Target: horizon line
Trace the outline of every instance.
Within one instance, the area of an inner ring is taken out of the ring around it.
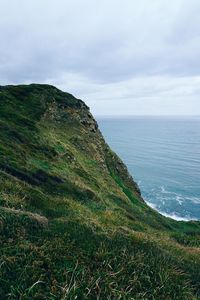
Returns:
[[[117,115],[113,114],[114,115],[102,114],[97,114],[93,113],[94,116],[97,117],[104,117],[108,118],[113,117],[119,118],[124,117],[128,118],[135,117],[151,117],[149,118],[154,117],[180,117],[178,118],[185,117],[189,118],[191,117],[196,118],[200,118],[200,115],[174,115],[176,114],[172,115],[173,114],[169,115],[149,115],[145,114],[137,115],[138,114],[134,115],[135,114],[131,115],[127,115],[125,114],[121,115]]]

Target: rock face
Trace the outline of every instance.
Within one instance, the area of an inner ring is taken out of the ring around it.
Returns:
[[[20,145],[20,151],[24,151],[23,147],[27,147],[26,142],[22,143],[23,139],[26,141],[30,138],[37,140],[33,146],[36,147],[41,147],[39,132],[43,133],[43,130],[49,129],[49,134],[51,137],[51,130],[53,131],[62,129],[65,137],[62,141],[58,140],[57,146],[63,143],[65,150],[63,148],[65,159],[68,151],[68,160],[80,170],[82,167],[73,150],[78,151],[92,160],[102,172],[109,176],[111,171],[113,177],[120,177],[129,188],[138,196],[140,196],[139,188],[130,175],[126,167],[116,154],[111,151],[109,147],[105,142],[96,122],[84,102],[75,98],[71,95],[60,91],[54,87],[46,85],[32,85],[26,86],[9,86],[0,88],[1,104],[2,108],[6,109],[6,119],[10,114],[13,122],[8,122],[9,126],[8,130],[14,135]],[[14,176],[31,184],[38,184],[38,181],[45,181],[46,170],[39,169],[34,172],[24,169],[27,165],[26,157],[27,153],[25,153],[25,157],[22,157],[23,160],[17,169],[11,161],[6,163],[4,158],[1,159],[0,168],[6,172]],[[53,146],[46,139],[51,149],[47,150],[47,155],[54,154],[54,158],[61,154],[56,152],[56,141]],[[20,130],[16,131],[16,126],[22,125],[25,132],[20,136]],[[17,155],[13,152],[13,159]],[[48,179],[52,176],[49,172]],[[65,181],[61,177],[59,181]],[[44,159],[46,160],[44,152]],[[37,152],[34,154],[37,156]]]
[[[200,287],[200,262],[198,254],[200,227],[198,222],[181,223],[165,218],[147,206],[141,196],[140,190],[122,161],[107,145],[93,117],[84,102],[67,93],[63,92],[52,86],[32,84],[30,85],[8,86],[0,86],[0,263],[0,299],[163,299],[198,299]]]

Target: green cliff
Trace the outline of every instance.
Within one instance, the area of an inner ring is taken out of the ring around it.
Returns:
[[[123,299],[200,299],[200,224],[196,222],[178,222],[161,215],[146,205],[136,184],[123,163],[105,142],[96,122],[84,102],[49,85],[30,84],[32,85],[8,86],[0,86],[0,259],[0,299]]]

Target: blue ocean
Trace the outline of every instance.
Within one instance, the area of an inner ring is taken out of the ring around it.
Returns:
[[[97,117],[100,129],[109,145],[122,159],[126,164],[131,174],[139,185],[144,199],[152,207],[164,214],[178,220],[191,220],[200,219],[200,117],[131,117],[125,118],[115,117]]]

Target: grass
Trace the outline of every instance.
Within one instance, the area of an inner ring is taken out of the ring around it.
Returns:
[[[122,161],[107,146],[94,120],[91,116],[86,105],[69,94],[60,91],[53,87],[45,85],[0,87],[0,233],[0,299],[149,299],[200,299],[200,249],[200,222],[178,222],[161,215],[146,205],[140,195],[137,185],[130,176]]]

